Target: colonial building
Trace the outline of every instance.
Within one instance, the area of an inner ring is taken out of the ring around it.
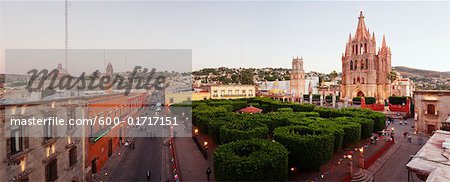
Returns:
[[[66,121],[70,118],[83,118],[82,114],[85,108],[82,100],[60,99],[40,101],[10,102],[0,107],[0,136],[0,161],[0,181],[10,182],[21,181],[84,181],[90,177],[85,172],[83,159],[86,152],[82,139],[74,133],[79,132],[79,128],[75,127],[55,126],[54,125],[32,126],[12,125],[10,122],[12,118],[17,119],[41,118],[57,117]]]
[[[450,113],[450,108],[448,107],[450,104],[450,91],[446,90],[423,90],[414,92],[415,112],[415,127],[418,132],[431,134],[433,131],[441,129],[442,130],[450,130],[450,119],[449,121]]]
[[[212,99],[231,99],[246,98],[250,98],[255,97],[256,89],[257,88],[253,85],[211,85],[209,91],[211,100]]]
[[[305,76],[303,68],[303,58],[301,58],[295,57],[297,58],[293,58],[292,65],[292,70],[290,73],[290,93],[295,100],[296,101],[298,100],[295,98],[302,98],[304,93],[305,93]]]
[[[375,35],[373,31],[372,35],[371,35],[365,24],[363,13],[360,12],[359,20],[355,36],[349,35],[349,38],[346,47],[341,59],[342,61],[342,98],[350,99],[359,96],[366,96],[375,97],[380,102],[388,98],[391,94],[391,84],[388,76],[391,70],[391,51],[389,46],[388,48],[384,35],[383,38],[381,47],[377,51]]]
[[[395,96],[407,96],[412,97],[413,95],[413,91],[415,90],[415,86],[413,81],[409,78],[404,78],[397,72],[396,71],[397,76],[395,80],[393,81],[392,86],[392,95]]]

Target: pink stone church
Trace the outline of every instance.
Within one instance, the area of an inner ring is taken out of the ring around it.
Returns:
[[[341,85],[342,98],[351,99],[358,96],[375,97],[379,103],[386,99],[391,95],[391,82],[388,76],[391,71],[391,51],[389,46],[388,48],[384,35],[383,38],[381,48],[377,49],[375,35],[374,31],[371,36],[369,29],[366,27],[362,11],[361,10],[359,17],[358,25],[354,37],[350,33],[345,52],[342,56],[342,87]]]

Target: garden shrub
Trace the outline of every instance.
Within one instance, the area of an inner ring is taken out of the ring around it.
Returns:
[[[225,124],[220,127],[219,136],[220,134],[220,143],[226,143],[239,140],[242,140],[254,138],[267,138],[267,134],[269,133],[269,129],[268,128],[265,124],[258,122],[249,121],[243,120],[236,120],[234,121],[225,123]]]
[[[291,108],[280,108],[276,110],[279,112],[293,112],[293,109]]]
[[[376,103],[376,99],[373,97],[364,97],[366,105],[367,104],[375,104]]]
[[[389,100],[389,104],[398,105],[402,105],[404,102],[406,105],[407,97],[403,96],[391,96],[387,99]]]
[[[288,151],[281,144],[267,140],[257,139],[253,139],[249,140],[243,140],[229,143],[219,146],[214,152],[214,169],[215,179],[218,181],[287,181],[288,161]]]
[[[343,142],[342,143],[342,147],[347,147],[353,144],[355,144],[361,140],[361,126],[359,123],[348,121],[347,118],[341,117],[339,118],[334,118],[333,120],[341,126],[344,132]]]
[[[290,164],[295,166],[301,169],[310,170],[318,170],[322,164],[324,164],[331,159],[333,153],[334,143],[334,137],[332,133],[328,130],[312,126],[296,126],[294,125],[292,126],[279,127],[274,130],[274,140],[281,143],[288,149],[289,153],[289,160]]]

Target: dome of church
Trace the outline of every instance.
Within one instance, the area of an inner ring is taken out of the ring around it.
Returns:
[[[57,68],[58,72],[58,77],[60,77],[66,75],[70,75],[68,71],[62,67],[62,64],[58,64]]]

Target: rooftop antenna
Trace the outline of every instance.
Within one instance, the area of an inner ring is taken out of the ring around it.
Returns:
[[[104,68],[106,68],[106,49],[104,49],[104,61],[103,59]]]
[[[125,64],[125,69],[124,71],[126,74],[127,70],[127,51],[125,51],[125,62],[124,60]]]
[[[69,71],[68,64],[68,54],[69,42],[68,37],[69,39],[69,29],[68,22],[69,24],[69,19],[68,14],[69,16],[69,9],[68,11],[69,5],[69,4],[68,0],[65,0],[65,65],[64,65],[67,71]]]

